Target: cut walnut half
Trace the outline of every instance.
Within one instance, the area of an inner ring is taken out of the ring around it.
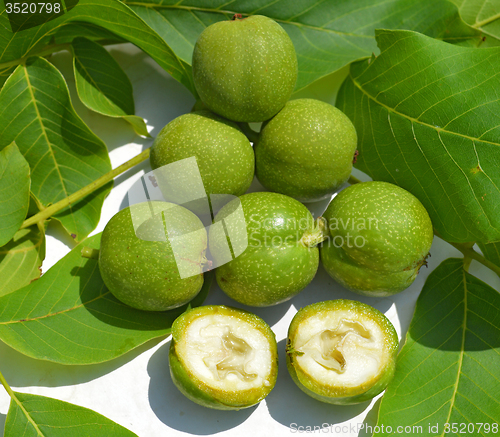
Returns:
[[[238,309],[215,305],[195,308],[180,316],[174,323],[172,329],[172,340],[169,358],[173,381],[182,393],[195,402],[208,407],[220,409],[238,409],[248,407],[261,401],[274,387],[277,375],[277,347],[274,335],[268,325],[256,315]]]
[[[338,404],[349,404],[362,402],[371,398],[383,391],[394,375],[395,361],[398,345],[398,338],[393,326],[385,316],[373,307],[359,302],[347,300],[335,300],[316,303],[301,309],[296,315],[290,324],[287,346],[287,365],[292,378],[303,391],[321,401]]]

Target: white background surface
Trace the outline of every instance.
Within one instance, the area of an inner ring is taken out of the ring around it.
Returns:
[[[372,426],[376,423],[377,399],[355,406],[334,406],[311,399],[297,388],[289,376],[285,363],[285,343],[288,326],[297,309],[318,301],[342,298],[364,301],[382,311],[393,323],[401,340],[407,331],[418,295],[429,273],[446,258],[460,256],[459,251],[435,237],[428,268],[423,268],[414,284],[407,290],[391,298],[369,298],[356,295],[340,287],[326,274],[321,265],[313,282],[295,298],[278,306],[260,309],[245,307],[231,300],[214,284],[206,303],[231,305],[248,309],[261,317],[271,326],[277,337],[280,356],[279,376],[276,386],[269,396],[257,406],[245,410],[224,412],[201,407],[184,398],[174,386],[169,375],[168,360],[169,337],[154,340],[111,362],[88,366],[64,366],[28,358],[0,342],[0,368],[13,390],[51,397],[93,409],[143,437],[194,435],[246,436],[251,435],[286,436],[298,432],[298,427],[326,427],[322,433],[345,436],[357,436],[359,427],[365,422]],[[194,100],[190,93],[141,51],[125,43],[110,50],[133,82],[137,116],[145,117],[152,137],[156,136],[163,126],[176,117],[191,110]],[[76,98],[70,55],[63,53],[52,56],[51,60],[64,74],[69,84],[75,109],[88,125],[108,146],[113,168],[127,161],[151,145],[153,140],[138,137],[125,121],[99,116],[86,109]],[[115,213],[127,205],[127,189],[145,172],[151,171],[148,161],[115,178],[114,188],[104,204],[100,222],[93,234],[100,232]],[[48,230],[47,255],[42,267],[44,273],[76,244],[57,225],[51,222]],[[317,82],[294,97],[310,97],[334,103],[336,92],[347,70],[343,70]],[[499,290],[500,278],[474,261],[469,271]],[[10,399],[6,392],[0,389],[0,433],[3,429]],[[316,217],[323,212],[328,202],[309,205]],[[259,184],[254,181],[251,191],[259,191]],[[367,181],[365,176],[354,170],[354,175]],[[358,435],[368,435],[362,428]]]

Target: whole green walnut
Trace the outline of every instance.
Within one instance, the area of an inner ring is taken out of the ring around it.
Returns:
[[[207,235],[202,223],[192,212],[180,206],[165,202],[153,201],[132,205],[116,213],[107,224],[102,234],[99,255],[99,267],[102,278],[106,286],[117,299],[130,306],[141,310],[154,311],[163,311],[178,307],[192,300],[199,292],[203,284],[202,265],[206,262],[205,253],[207,245]],[[165,234],[165,226],[168,230],[168,235]]]
[[[426,261],[433,239],[433,227],[427,211],[417,198],[402,188],[386,182],[373,181],[353,185],[340,192],[332,201],[323,215],[327,222],[327,226],[330,236],[321,249],[321,260],[327,272],[344,287],[363,295],[372,296],[386,296],[400,292],[412,284],[421,267]]]
[[[323,402],[341,405],[347,405],[359,403],[369,400],[384,390],[393,378],[395,372],[398,347],[398,336],[391,322],[378,310],[366,304],[350,300],[340,299],[315,303],[300,309],[294,317],[289,327],[287,345],[287,367],[292,378],[301,390],[310,396]]]
[[[153,143],[150,158],[151,168],[156,169],[186,158],[195,156],[206,194],[229,194],[237,196],[245,193],[251,184],[254,174],[254,154],[251,144],[235,123],[227,120],[207,110],[201,110],[179,116],[166,125],[160,132]],[[170,200],[168,193],[164,193],[165,200]],[[179,178],[184,176],[180,170]],[[185,197],[189,197],[188,191]],[[160,188],[162,188],[160,177]]]
[[[255,146],[256,166],[256,175],[263,186],[272,191],[285,194],[303,202],[313,202],[331,196],[350,176],[357,143],[357,136],[354,126],[344,113],[332,105],[313,99],[296,99],[288,102],[280,112],[263,126]]]
[[[213,225],[209,232],[209,250],[219,266],[216,270],[216,278],[219,286],[229,297],[245,305],[264,307],[284,302],[297,294],[311,282],[315,275],[319,264],[319,251],[316,245],[323,239],[323,230],[313,218],[308,209],[298,201],[282,194],[266,192],[256,192],[243,195],[224,206],[215,217],[215,223],[224,221],[230,243],[245,241],[249,244],[241,253],[235,253],[232,260],[222,265],[218,258],[228,244],[224,233],[216,233]],[[235,220],[233,212],[241,201],[242,215]]]
[[[208,26],[200,35],[194,47],[192,66],[194,85],[203,103],[211,110],[231,120],[242,122],[262,122],[272,117],[283,107],[290,97],[294,89],[298,73],[296,53],[292,42],[282,27],[273,20],[264,16],[256,15],[241,19],[236,16],[230,21],[221,21]]]
[[[278,371],[278,354],[275,335],[265,321],[253,314],[243,310],[219,305],[212,305],[195,308],[184,313],[176,319],[172,326],[172,340],[169,353],[170,372],[175,385],[187,398],[205,407],[223,410],[236,410],[257,404],[269,394],[275,385]]]

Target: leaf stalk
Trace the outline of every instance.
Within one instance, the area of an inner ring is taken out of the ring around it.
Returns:
[[[0,69],[7,69],[25,63],[28,58],[35,56],[43,57],[59,51],[66,50],[71,50],[71,44],[67,43],[62,44],[55,44],[47,46],[43,50],[36,52],[28,52],[24,57],[13,60],[8,62],[0,63]]]
[[[106,184],[122,173],[149,158],[150,152],[150,147],[135,157],[100,177],[90,184],[86,186],[67,197],[55,203],[29,218],[24,221],[21,227],[23,229],[37,223],[44,221],[61,210],[78,201]]]
[[[2,373],[0,371],[0,382],[3,386],[11,398],[15,398],[15,394],[14,393],[8,384],[4,377]]]
[[[10,68],[25,63],[28,58],[35,56],[44,57],[63,50],[72,51],[72,45],[69,43],[61,43],[59,44],[54,44],[48,45],[40,51],[32,51],[22,57],[8,62],[0,63],[0,70],[4,72]],[[95,41],[104,46],[108,45],[119,44],[126,41],[120,41],[109,39],[102,39],[98,41]]]
[[[493,271],[500,276],[500,266],[498,266],[492,262],[488,260],[483,256],[474,250],[469,244],[465,243],[461,244],[459,243],[455,243],[447,242],[451,245],[460,251],[464,256],[464,257],[472,259],[477,261]]]

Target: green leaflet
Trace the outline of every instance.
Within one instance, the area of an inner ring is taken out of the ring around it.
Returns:
[[[167,71],[177,80],[182,83],[196,96],[196,93],[192,82],[191,67],[179,59],[170,48],[150,27],[125,5],[120,0],[79,0],[78,4],[65,14],[40,26],[13,33],[11,30],[6,11],[0,12],[0,75],[6,68],[8,63],[19,63],[19,59],[36,52],[51,43],[52,36],[56,37],[59,29],[68,23],[79,22],[88,23],[102,27],[133,43],[150,55],[159,65]],[[81,35],[81,28],[75,26],[75,36]]]
[[[31,167],[31,190],[35,197],[45,206],[63,199],[111,170],[111,166],[106,147],[102,141],[93,134],[74,111],[66,84],[60,72],[51,64],[43,58],[31,58],[24,64],[19,66],[10,77],[0,92],[0,150],[14,140]],[[81,201],[55,215],[69,233],[75,235],[75,240],[79,241],[89,234],[97,225],[103,201],[110,188],[110,184],[91,194]]]
[[[299,72],[296,89],[299,90],[318,79],[337,70],[355,60],[366,57],[377,51],[374,35],[375,28],[401,28],[419,31],[433,37],[453,41],[474,38],[479,42],[479,32],[466,25],[460,18],[456,7],[447,1],[441,0],[351,0],[320,2],[313,0],[295,2],[267,0],[263,1],[228,2],[223,0],[188,0],[180,2],[176,0],[124,0],[128,5],[160,36],[185,63],[190,64],[194,43],[204,28],[217,21],[230,19],[237,12],[244,16],[254,14],[265,15],[275,20],[284,27],[294,43],[297,53]]]
[[[14,236],[7,244],[0,248],[0,277],[2,280],[0,283],[0,297],[25,286],[40,277],[42,263],[45,258],[45,232],[48,222],[43,225],[34,225],[17,231]],[[30,199],[28,211],[28,217],[38,213],[40,209],[34,196],[30,193]]]
[[[500,383],[498,370],[500,366],[500,294],[482,281],[465,272],[462,259],[447,259],[430,274],[418,299],[414,316],[407,334],[406,343],[398,357],[396,376],[387,389],[380,407],[378,425],[391,426],[394,433],[374,433],[375,436],[402,435],[396,434],[397,426],[423,426],[423,432],[417,432],[422,436],[464,435],[460,433],[445,433],[444,423],[486,423],[490,425],[489,433],[484,427],[466,435],[499,435],[491,430],[491,424],[500,422]],[[434,425],[439,424],[439,432],[429,432],[428,424]]]
[[[137,435],[107,418],[89,409],[55,399],[37,395],[13,392],[15,397],[11,401],[9,411],[6,419],[4,437],[80,437],[84,436],[101,437],[137,437]]]
[[[7,79],[14,70],[14,68],[7,68],[9,69],[1,70],[0,73],[0,90],[1,88]]]
[[[214,22],[230,18],[234,13],[267,15],[280,23],[290,35],[297,50],[299,66],[298,90],[355,60],[369,56],[377,50],[373,34],[376,28],[401,28],[415,30],[436,38],[452,42],[461,42],[472,39],[479,45],[481,32],[465,24],[460,17],[456,6],[445,0],[364,0],[329,2],[315,2],[311,0],[291,4],[267,0],[263,3],[257,0],[229,3],[219,0],[215,3],[207,0],[182,2],[153,0],[125,1],[129,8],[115,0],[82,0],[68,13],[34,30],[30,29],[16,34],[10,33],[6,14],[0,14],[0,78],[2,74],[2,63],[12,62],[49,44],[51,36],[55,36],[55,42],[71,42],[71,36],[87,35],[89,30],[82,31],[80,24],[66,25],[75,20],[102,27],[125,39],[131,41],[153,57],[160,65],[196,95],[191,76],[191,56],[194,43],[204,28]],[[131,9],[143,19],[138,18]]]
[[[485,45],[500,45],[500,0],[450,0],[458,6],[462,19],[472,27],[482,31],[486,38]]]
[[[92,364],[107,361],[122,355],[149,340],[169,334],[173,320],[189,306],[201,305],[206,297],[211,281],[211,276],[205,277],[205,283],[199,295],[189,304],[177,309],[165,312],[147,312],[134,309],[119,302],[106,288],[100,276],[97,260],[81,257],[82,246],[98,249],[100,244],[100,234],[87,239],[75,248],[50,269],[38,280],[22,288],[0,298],[0,339],[13,348],[30,357],[71,365]]]
[[[132,85],[128,77],[111,55],[101,45],[83,37],[73,39],[72,45],[74,54],[74,72],[77,91],[81,101],[90,109],[107,116],[123,118],[131,124],[137,134],[150,137],[144,120],[140,117],[134,115],[135,111]]]
[[[45,256],[45,232],[36,226],[34,226],[17,231],[12,240],[4,246],[0,248],[0,278],[2,278],[0,285],[0,296],[3,296],[27,285],[32,281],[39,278],[41,273],[40,269]]]
[[[127,41],[108,30],[92,23],[76,22],[70,22],[57,28],[53,36],[53,43],[58,44],[71,43],[76,37],[84,37],[93,41],[110,42],[125,42]]]
[[[30,198],[30,169],[28,164],[20,152],[16,144],[12,143],[0,151],[0,247],[10,241],[22,224],[26,216],[28,210]]]
[[[488,242],[500,240],[500,111],[499,86],[500,48],[472,49],[452,45],[409,31],[382,31],[377,31],[377,40],[382,54],[369,60],[352,64],[349,75],[339,91],[336,105],[351,118],[358,132],[358,147],[360,155],[356,166],[375,179],[394,183],[410,191],[420,199],[428,211],[437,232],[446,240],[454,242]]]

